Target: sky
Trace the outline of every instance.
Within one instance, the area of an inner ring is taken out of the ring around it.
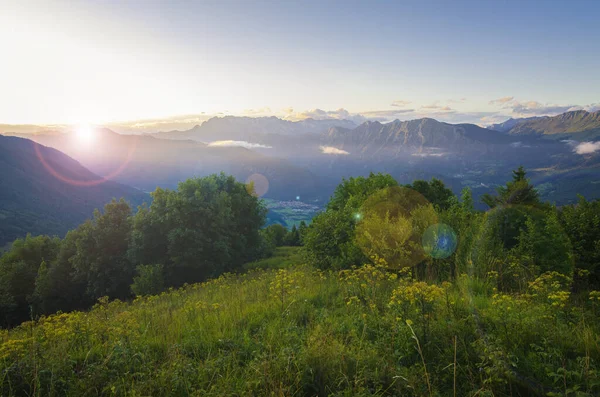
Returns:
[[[559,113],[573,109],[600,110],[600,53],[597,49],[599,1],[327,1],[79,1],[24,1],[0,0],[0,124],[52,124],[103,123],[147,130],[168,130],[190,126],[216,115],[276,116],[292,120],[307,118],[348,118],[358,122],[368,119],[385,120],[432,117],[442,121],[487,124],[509,118]]]

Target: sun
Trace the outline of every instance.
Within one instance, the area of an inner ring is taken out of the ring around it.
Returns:
[[[85,145],[89,145],[93,143],[95,139],[95,134],[94,130],[90,125],[86,124],[82,124],[75,128],[75,137],[79,143]]]

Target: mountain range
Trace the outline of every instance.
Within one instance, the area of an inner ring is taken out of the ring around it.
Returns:
[[[589,199],[600,197],[600,118],[600,112],[573,111],[556,116],[513,119],[485,128],[472,124],[450,124],[428,118],[385,123],[370,121],[357,125],[347,120],[308,120],[293,122],[272,117],[251,118],[230,116],[211,119],[186,131],[172,131],[141,135],[122,135],[105,128],[96,128],[93,141],[83,145],[74,131],[41,130],[34,134],[15,133],[9,134],[36,141],[39,145],[23,139],[2,137],[1,181],[3,187],[0,198],[0,212],[5,230],[0,237],[0,242],[8,240],[23,230],[61,233],[113,197],[124,196],[137,203],[144,199],[145,193],[158,187],[175,188],[178,182],[190,177],[225,172],[244,182],[259,173],[267,182],[264,197],[284,201],[300,200],[315,205],[325,202],[343,177],[366,175],[372,172],[388,172],[403,184],[418,179],[440,178],[457,193],[468,186],[476,198],[505,183],[512,169],[524,164],[543,198],[561,204],[575,202],[577,192]],[[63,171],[88,181],[103,177],[113,181],[90,187],[72,186],[49,176],[36,154],[36,147]],[[51,214],[66,212],[66,223]],[[38,222],[39,216],[46,220],[45,224]]]
[[[566,138],[579,141],[600,139],[600,111],[592,112],[588,112],[584,110],[579,110],[565,113],[550,117],[550,116],[526,118],[520,119],[510,119],[503,123],[491,125],[488,128],[513,135],[526,135],[530,134],[539,135],[555,139],[561,139]]]

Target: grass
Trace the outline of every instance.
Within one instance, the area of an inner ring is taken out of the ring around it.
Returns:
[[[250,271],[138,299],[131,303],[100,301],[91,311],[55,315],[0,333],[0,395],[57,396],[109,395],[128,396],[224,396],[228,395],[321,396],[413,395],[418,396],[520,396],[540,394],[591,396],[600,393],[598,366],[600,343],[597,307],[576,305],[558,297],[559,304],[540,286],[536,296],[498,294],[491,286],[463,275],[453,284],[429,284],[408,279],[402,273],[390,272],[377,265],[341,272],[323,272],[300,264],[297,248],[283,247],[275,253],[280,264],[266,260],[249,265]]]
[[[258,269],[280,269],[289,267],[302,262],[302,258],[300,252],[300,247],[277,247],[271,257],[246,264],[244,267],[245,270]]]

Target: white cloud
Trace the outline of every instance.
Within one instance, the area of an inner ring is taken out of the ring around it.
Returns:
[[[514,97],[512,96],[505,96],[507,97],[503,97],[492,100],[488,103],[491,105],[499,104],[500,105],[505,104],[514,100]]]
[[[390,106],[397,107],[404,107],[412,103],[411,101],[403,100],[396,100],[391,103]]]
[[[292,121],[298,121],[310,118],[317,120],[326,120],[330,119],[343,120],[351,120],[358,124],[367,121],[365,117],[359,114],[354,114],[343,108],[328,111],[318,108],[301,112],[293,112],[293,109],[289,108],[287,113],[284,119]]]
[[[515,100],[514,97],[502,97],[489,102],[490,105],[497,105],[504,109],[510,109],[513,114],[517,117],[525,117],[536,116],[555,115],[569,111],[577,110],[586,108],[586,106],[568,105],[563,105],[547,103],[546,104],[535,101],[523,101]],[[588,107],[594,105],[586,105]]]
[[[208,146],[215,147],[243,147],[248,149],[263,148],[269,149],[273,147],[265,145],[252,143],[246,141],[224,140],[222,141],[214,141],[209,143]]]
[[[250,116],[257,116],[272,115],[273,113],[270,107],[264,107],[263,108],[253,109],[246,109],[244,110],[244,114]]]
[[[321,151],[325,154],[342,155],[346,155],[350,154],[350,153],[344,150],[329,146],[320,146]]]
[[[600,141],[596,142],[584,142],[580,143],[575,147],[574,151],[578,154],[590,154],[595,152],[600,151]]]

